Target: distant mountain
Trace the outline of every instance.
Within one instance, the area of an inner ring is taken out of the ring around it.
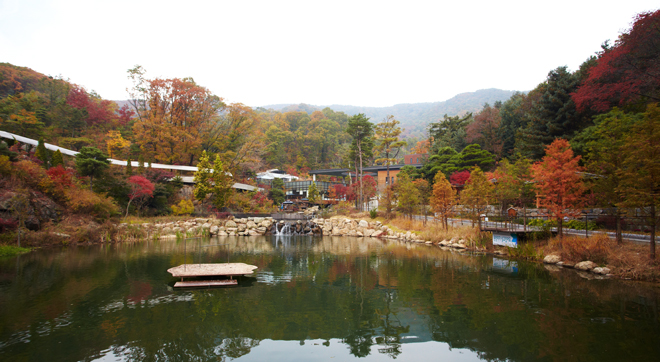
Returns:
[[[405,134],[420,137],[429,123],[438,121],[446,114],[450,116],[461,115],[470,112],[476,112],[482,109],[485,103],[493,104],[497,101],[506,101],[516,92],[492,88],[459,94],[445,101],[439,102],[398,104],[390,107],[364,107],[344,105],[317,106],[304,104],[280,104],[263,106],[262,108],[285,112],[292,111],[303,111],[309,113],[328,107],[336,111],[340,111],[350,115],[364,113],[374,123],[378,123],[388,115],[392,115],[401,122],[402,127],[406,130]]]

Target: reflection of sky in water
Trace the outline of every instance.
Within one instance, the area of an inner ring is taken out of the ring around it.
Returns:
[[[357,358],[350,353],[349,346],[338,339],[325,340],[285,341],[276,341],[268,339],[260,341],[253,346],[248,354],[239,357],[235,359],[227,358],[225,360],[244,361],[267,361],[274,360],[297,361],[341,361]],[[396,361],[425,361],[429,360],[444,361],[480,361],[479,354],[468,349],[453,349],[446,343],[430,341],[419,343],[403,343],[397,346],[401,353],[396,356]],[[359,359],[363,361],[393,361],[393,357],[387,353],[392,350],[381,345],[375,344],[371,346],[369,355]],[[121,347],[114,347],[101,352],[102,356],[92,360],[101,362],[120,361],[126,361],[130,359],[124,354],[129,351]],[[223,342],[214,352],[218,355],[223,355]]]

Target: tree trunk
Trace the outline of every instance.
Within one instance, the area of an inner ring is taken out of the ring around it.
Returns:
[[[617,208],[615,213],[616,221],[616,240],[618,245],[622,245],[623,241],[622,238],[621,219],[621,214],[618,208]]]
[[[559,217],[558,219],[557,217],[558,225],[557,223],[558,227],[557,228],[559,237],[561,241],[563,238],[563,218]]]
[[[654,204],[650,206],[651,226],[651,230],[650,251],[650,257],[653,261],[655,258],[655,241],[656,231],[657,221],[656,208]]]
[[[359,157],[360,163],[359,167],[360,171],[359,178],[360,184],[359,182],[360,188],[359,196],[360,202],[360,204],[359,211],[363,211],[364,204],[363,187],[363,182],[362,184],[363,176],[363,164],[361,148],[361,142],[357,142]]]

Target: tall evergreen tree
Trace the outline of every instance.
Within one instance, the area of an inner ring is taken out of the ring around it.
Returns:
[[[35,154],[36,157],[43,162],[43,167],[47,169],[49,168],[49,155],[44,143],[43,138],[39,138],[38,145]]]
[[[543,91],[532,112],[532,121],[522,130],[521,145],[521,150],[524,155],[534,159],[539,159],[544,155],[545,147],[558,138],[571,138],[575,133],[583,128],[576,111],[575,105],[570,94],[576,90],[579,82],[579,77],[570,73],[565,65],[549,72]]]
[[[373,151],[374,143],[373,136],[374,134],[373,125],[365,115],[361,113],[350,117],[346,131],[352,138],[351,149],[350,156],[354,163],[356,171],[356,175],[359,181],[363,180],[363,168],[365,161],[373,157]],[[360,182],[359,197],[359,209],[362,209],[364,201],[364,196],[363,183]]]
[[[53,154],[51,161],[52,167],[55,167],[59,165],[64,165],[63,157],[62,154],[58,148]]]
[[[133,175],[132,168],[132,161],[130,157],[127,160],[127,164],[125,172],[128,177],[129,175],[129,177]]]

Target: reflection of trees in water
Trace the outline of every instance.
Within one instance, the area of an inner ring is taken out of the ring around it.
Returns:
[[[225,338],[220,345],[215,348],[214,353],[218,361],[225,361],[225,358],[235,359],[244,355],[247,355],[251,350],[253,348],[259,345],[259,341],[249,338],[241,336],[230,338]]]
[[[188,243],[186,254],[193,262],[238,261],[259,265],[259,272],[270,272],[276,276],[291,275],[290,281],[269,285],[240,283],[239,288],[172,292],[166,288],[172,279],[163,272],[184,254],[183,245],[172,243],[124,246],[98,254],[78,249],[66,254],[46,253],[23,256],[18,272],[15,263],[0,265],[0,273],[17,276],[5,287],[0,304],[0,321],[14,321],[12,315],[22,316],[19,322],[0,323],[0,342],[6,341],[11,334],[44,329],[45,333],[31,335],[31,341],[40,343],[40,351],[61,351],[68,356],[64,359],[83,360],[99,355],[110,348],[132,360],[200,361],[214,359],[227,360],[246,355],[264,339],[300,341],[308,339],[340,339],[355,357],[367,357],[374,348],[394,359],[401,354],[405,335],[414,330],[416,336],[449,344],[453,348],[469,348],[488,360],[553,360],[560,351],[590,360],[627,358],[658,355],[657,294],[638,287],[625,287],[614,281],[583,281],[570,272],[553,277],[541,268],[521,264],[517,276],[493,271],[490,259],[444,252],[436,248],[378,241],[360,245],[357,239],[321,239],[310,248],[304,243],[290,243],[285,250],[275,248],[264,239],[244,238],[247,247],[237,242],[199,250],[200,243]],[[23,355],[35,346],[29,343],[16,343],[2,348],[3,357]],[[44,328],[44,315],[50,324],[65,314],[68,322],[50,331]],[[62,351],[59,343],[63,335],[76,350]],[[426,321],[422,328],[410,321],[412,317]],[[159,251],[172,249],[172,245],[181,245],[174,254]],[[615,320],[605,325],[591,321],[603,321],[605,316]],[[620,346],[613,352],[599,347]],[[157,253],[144,253],[151,248],[159,249]],[[29,305],[24,300],[42,300]]]

